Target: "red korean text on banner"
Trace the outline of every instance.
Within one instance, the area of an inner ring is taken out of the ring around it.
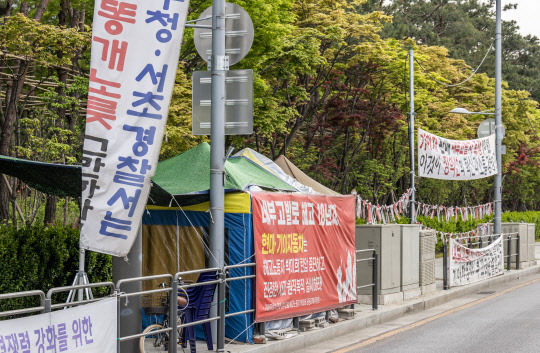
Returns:
[[[357,302],[356,287],[355,223],[355,196],[337,196],[257,193],[252,195],[256,266],[256,321],[260,322],[314,313],[351,304]]]

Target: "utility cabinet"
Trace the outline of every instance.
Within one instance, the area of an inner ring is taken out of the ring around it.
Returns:
[[[430,285],[435,284],[435,254],[436,238],[436,234],[434,230],[422,230],[419,234],[419,261],[420,263],[419,284],[421,288],[425,288]]]
[[[514,233],[518,233],[520,236],[520,267],[525,267],[531,265],[533,261],[535,261],[535,223],[501,223],[503,234]],[[512,243],[512,253],[516,254],[517,239],[513,238]],[[508,253],[508,247],[507,236],[505,235],[504,251],[506,257]],[[513,267],[515,263],[515,256],[512,256],[511,260]]]
[[[528,223],[527,226],[527,235],[529,248],[528,251],[528,261],[531,262],[536,260],[535,239],[535,224],[533,223]]]
[[[520,240],[519,238],[520,246],[519,252],[520,260],[520,268],[522,265],[527,266],[529,261],[529,249],[528,228],[528,224],[524,223],[502,223],[501,227],[504,238],[504,255],[507,256],[508,254],[508,234],[512,232],[511,251],[512,254],[516,254],[517,250],[517,240],[514,233],[519,234]],[[511,266],[515,266],[515,255],[511,255]]]
[[[417,289],[419,286],[419,233],[420,229],[419,225],[411,224],[399,224],[400,229],[401,267],[401,291],[407,291],[413,289]]]
[[[400,292],[401,286],[401,273],[400,269],[401,263],[401,231],[399,225],[395,224],[388,224],[384,225],[356,225],[356,250],[371,249],[375,249],[379,255],[378,279],[379,287],[379,294],[387,294]],[[361,262],[357,264],[357,284],[372,283],[372,261],[367,262]],[[359,289],[358,294],[371,294],[371,287]]]

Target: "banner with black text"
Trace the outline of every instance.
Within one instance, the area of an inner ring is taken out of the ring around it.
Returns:
[[[487,137],[478,139],[461,141],[446,139],[427,132],[418,128],[418,175],[422,177],[449,180],[468,180],[484,178],[493,175],[497,174],[497,164],[495,150],[495,135],[493,134]]]

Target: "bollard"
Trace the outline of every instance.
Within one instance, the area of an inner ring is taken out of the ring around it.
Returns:
[[[216,352],[224,352],[225,332],[225,318],[226,312],[225,314],[226,309],[225,302],[225,284],[226,274],[223,269],[219,271],[219,277],[220,281],[218,284],[218,317],[219,315],[217,334],[217,347]]]
[[[517,243],[516,260],[516,269],[520,269],[520,236],[521,235],[517,234]]]
[[[444,243],[443,246],[443,290],[447,290],[449,289],[448,280],[448,275],[447,262],[448,254],[447,243]]]
[[[378,255],[376,251],[374,251],[373,254],[373,272],[372,277],[373,277],[372,298],[372,309],[374,310],[378,310]]]
[[[178,339],[178,307],[177,303],[178,289],[179,281],[174,279],[171,283],[172,290],[169,294],[169,325],[172,329],[169,336],[168,351],[170,353],[177,353]]]
[[[511,269],[511,261],[512,245],[512,241],[511,243],[512,238],[511,234],[508,234],[508,239],[507,237],[508,245],[508,250],[507,267],[507,271],[510,271]]]

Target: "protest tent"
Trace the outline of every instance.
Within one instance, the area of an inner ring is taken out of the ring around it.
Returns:
[[[208,231],[211,220],[209,209],[210,167],[210,145],[204,142],[196,147],[177,156],[159,163],[152,181],[155,185],[148,201],[147,209],[143,216],[143,276],[164,273],[172,273],[208,267],[208,262],[212,255],[209,250]],[[243,157],[231,157],[225,163],[225,263],[229,265],[254,262],[251,204],[250,194],[245,191],[256,190],[298,192],[295,188],[252,161]],[[230,313],[253,309],[253,286],[250,280],[230,282],[226,305]],[[226,335],[239,341],[252,342],[253,326],[253,318],[251,314],[244,314],[226,319]],[[231,269],[231,277],[250,275],[254,273],[251,267]],[[148,283],[146,289],[157,286],[158,283]],[[188,276],[184,279],[197,280]]]
[[[312,188],[312,189],[321,194],[332,195],[341,195],[333,190],[332,190],[314,180],[307,175],[283,155],[280,155],[274,162],[288,175],[296,179],[302,184]]]

